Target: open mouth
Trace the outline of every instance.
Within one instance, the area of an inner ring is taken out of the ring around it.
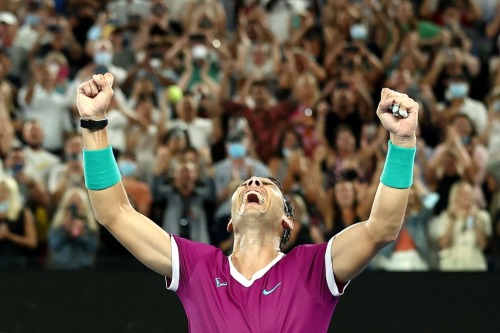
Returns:
[[[254,191],[250,191],[246,193],[245,192],[242,202],[243,205],[249,204],[253,204],[262,205],[264,202],[264,198],[262,194],[258,192]]]

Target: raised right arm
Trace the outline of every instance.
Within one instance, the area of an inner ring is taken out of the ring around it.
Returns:
[[[121,181],[109,187],[99,190],[88,190],[93,210],[97,220],[112,233],[115,238],[124,246],[140,261],[148,267],[164,276],[171,277],[172,273],[171,246],[170,236],[156,224],[136,211],[131,205]],[[108,73],[104,75],[94,75],[91,80],[83,82],[78,88],[77,105],[81,118],[96,120],[105,119],[105,113],[113,94],[112,86],[113,76]],[[87,154],[93,151],[109,147],[109,141],[106,128],[94,131],[83,128],[82,132],[85,150]],[[109,170],[113,169],[114,160],[110,160]],[[85,178],[94,176],[86,172]]]

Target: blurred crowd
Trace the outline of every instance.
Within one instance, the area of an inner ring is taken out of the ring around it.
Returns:
[[[388,136],[375,115],[382,86],[406,93],[420,103],[418,145],[413,185],[403,227],[397,241],[387,247],[372,261],[371,270],[500,271],[500,2],[493,0],[84,0],[7,0],[0,2],[0,269],[31,268],[73,269],[136,263],[121,245],[94,218],[83,180],[82,149],[78,112],[75,107],[76,86],[96,73],[111,72],[115,78],[115,96],[108,110],[110,140],[131,203],[142,213],[169,232],[231,252],[232,236],[227,230],[233,190],[251,175],[277,178],[297,210],[295,226],[285,252],[300,244],[324,242],[347,227],[368,218],[385,158]]]

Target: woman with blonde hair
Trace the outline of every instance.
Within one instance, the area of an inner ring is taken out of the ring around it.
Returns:
[[[4,176],[0,178],[0,269],[11,268],[19,268],[26,267],[28,263],[27,250],[32,250],[37,246],[38,242],[34,219],[32,212],[27,208],[23,207],[18,185],[14,178],[8,176]]]
[[[49,234],[49,260],[48,265],[50,268],[67,269],[75,269],[89,267],[93,266],[98,247],[98,226],[93,214],[87,192],[79,187],[72,187],[65,192],[55,214]]]
[[[487,264],[484,252],[488,245],[489,239],[492,233],[491,216],[486,210],[479,208],[474,198],[473,187],[467,181],[459,181],[454,184],[451,189],[447,208],[436,218],[430,223],[430,236],[436,243],[439,250],[438,254],[439,258],[439,269],[445,271],[487,271]]]

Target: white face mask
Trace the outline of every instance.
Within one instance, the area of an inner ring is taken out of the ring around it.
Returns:
[[[140,51],[136,54],[135,59],[137,63],[142,63],[144,61],[146,57],[146,53],[144,51]]]
[[[366,40],[367,36],[367,29],[365,25],[363,24],[358,23],[356,24],[351,25],[350,30],[350,35],[353,40]]]
[[[47,69],[50,75],[53,77],[57,76],[58,72],[59,74],[60,66],[58,64],[54,63],[51,63],[47,65]]]
[[[208,53],[208,52],[207,48],[203,45],[198,44],[192,47],[192,55],[193,59],[204,59],[207,57]]]
[[[94,54],[94,62],[98,65],[103,66],[107,66],[111,64],[112,60],[112,53],[104,51],[99,51]]]
[[[7,201],[3,201],[1,202],[0,203],[0,214],[6,214],[8,211],[9,205]]]

